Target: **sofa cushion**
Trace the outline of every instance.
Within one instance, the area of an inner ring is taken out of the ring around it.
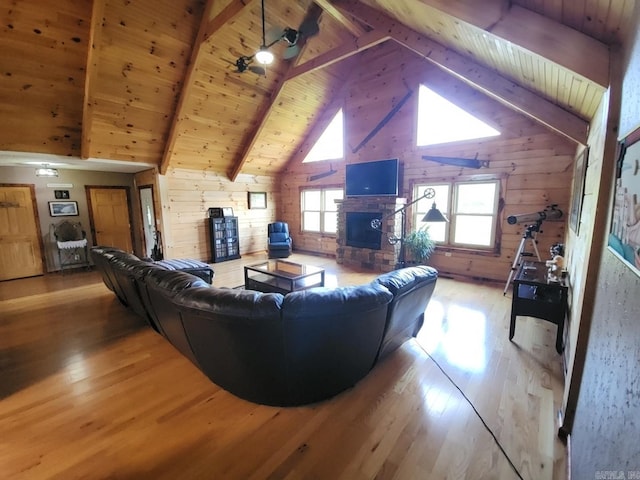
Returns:
[[[343,287],[333,289],[320,287],[286,294],[283,305],[283,315],[290,393],[290,404],[304,404],[330,397],[352,386],[367,374],[373,366],[382,340],[388,305],[393,297],[387,289],[377,284]]]
[[[188,339],[202,371],[215,383],[238,396],[255,402],[272,405],[287,405],[286,369],[283,326],[281,316],[282,295],[275,293],[262,293],[250,290],[220,289],[212,287],[187,289],[176,297],[175,302],[180,311]]]
[[[166,260],[155,261],[154,264],[159,265],[169,270],[177,270],[189,273],[197,276],[205,280],[208,284],[212,284],[214,273],[212,268],[206,263],[197,260],[189,259],[170,259]]]
[[[380,275],[373,281],[385,286],[394,296],[401,295],[409,291],[425,280],[435,280],[438,274],[437,270],[431,267],[425,266],[415,266],[396,270]]]
[[[122,291],[125,297],[127,306],[147,321],[153,328],[158,330],[148,311],[142,296],[147,294],[140,287],[142,280],[150,271],[157,270],[164,270],[162,267],[139,260],[127,259],[129,260],[117,259],[113,262],[113,272]]]
[[[175,348],[197,365],[198,365],[186,337],[180,313],[174,302],[174,297],[186,289],[199,287],[211,288],[205,281],[200,278],[185,272],[158,269],[150,271],[145,279],[150,307],[150,313],[159,330]]]

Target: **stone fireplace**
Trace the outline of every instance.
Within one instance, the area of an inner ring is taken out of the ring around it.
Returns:
[[[395,270],[398,259],[400,244],[393,245],[387,240],[392,236],[399,237],[401,232],[401,214],[391,215],[406,204],[406,198],[385,197],[363,197],[347,198],[336,202],[338,207],[338,217],[336,263],[382,272]],[[354,235],[354,229],[367,228],[371,218],[383,218],[381,227],[382,233],[379,237],[379,249],[374,244],[376,235],[376,231],[359,232],[363,235]],[[347,227],[347,218],[351,224]]]

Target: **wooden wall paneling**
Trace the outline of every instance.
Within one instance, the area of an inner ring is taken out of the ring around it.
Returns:
[[[249,55],[252,42],[259,46],[261,33],[259,23],[254,20],[260,17],[260,5],[256,1],[237,15],[237,21],[226,23],[202,51],[199,66],[194,72],[190,98],[185,103],[183,116],[199,120],[202,127],[186,130],[182,124],[177,129],[175,149],[170,154],[179,165],[182,157],[188,157],[193,168],[205,167],[210,160],[203,158],[209,151],[208,140],[218,133],[224,135],[224,148],[234,147],[226,156],[216,159],[215,170],[231,172],[232,179],[242,170],[248,173],[262,174],[275,164],[286,161],[288,152],[281,161],[276,149],[292,151],[301,129],[307,128],[317,109],[318,101],[326,102],[323,86],[332,75],[326,73],[314,79],[308,79],[303,94],[299,93],[293,84],[289,95],[284,91],[282,97],[273,92],[275,86],[283,84],[283,73],[293,64],[278,58],[267,70],[267,76],[258,76],[248,71],[242,74],[235,73],[233,63],[241,55]],[[286,14],[281,11],[270,11],[268,22],[287,24],[302,20],[305,13],[305,5],[291,5]],[[247,122],[246,111],[255,112],[257,105],[262,105],[262,116]],[[224,125],[238,125],[242,127],[236,130],[223,127],[212,131],[209,127],[217,123],[224,118]],[[314,80],[319,86],[316,94],[307,88]],[[277,57],[284,46],[276,45],[273,50]],[[281,108],[279,112],[272,112],[269,104]],[[290,112],[296,110],[296,116],[287,118]],[[326,46],[331,47],[331,35]],[[239,36],[245,43],[236,41]],[[227,77],[230,81],[219,81]]]
[[[135,2],[95,1],[96,13],[91,12],[91,2],[64,0],[53,6],[40,0],[16,3],[7,13],[0,44],[3,54],[0,64],[4,81],[1,86],[0,149],[34,151],[98,157],[157,164],[167,144],[173,117],[184,128],[174,128],[178,146],[168,145],[175,167],[227,171],[255,123],[256,106],[269,100],[273,86],[293,62],[297,65],[290,72],[300,72],[306,63],[322,60],[344,46],[389,35],[388,26],[396,22],[374,14],[373,30],[340,8],[349,0],[336,4],[321,0],[320,35],[311,38],[300,56],[291,62],[282,61],[283,43],[273,45],[277,60],[264,77],[235,73],[233,63],[239,55],[252,54],[260,40],[260,2],[243,0],[214,1],[209,13],[203,15],[205,0],[142,0]],[[583,0],[516,1],[509,9],[495,0],[472,12],[462,1],[370,0],[364,3],[386,9],[389,16],[401,19],[419,33],[407,35],[405,45],[450,65],[465,77],[504,77],[502,83],[488,82],[482,87],[509,97],[513,81],[518,83],[524,96],[536,91],[553,111],[556,103],[568,102],[559,108],[588,120],[597,109],[603,89],[588,79],[601,63],[594,54],[586,56],[590,68],[575,75],[565,63],[552,64],[516,45],[497,40],[498,29],[522,38],[527,34],[515,20],[535,18],[538,12],[604,42],[622,39],[632,16],[635,1]],[[248,159],[248,173],[261,174],[272,168],[274,174],[285,166],[280,157],[288,159],[317,117],[319,107],[327,104],[344,76],[321,69],[324,76],[304,76],[307,81],[285,87],[282,110],[269,118]],[[313,1],[276,2],[267,9],[267,25],[299,25]],[[190,62],[194,79],[185,78],[199,23],[204,26],[206,41],[197,62]],[[552,56],[575,43],[559,41],[549,50],[547,36],[539,34],[541,47]],[[174,117],[180,94],[194,98]],[[539,98],[519,102],[525,110],[538,108]],[[424,50],[426,35],[448,46],[446,51],[430,42]],[[491,33],[484,29],[505,12]],[[525,24],[532,28],[548,24],[542,20]],[[459,21],[441,11],[461,14]],[[560,23],[544,34],[563,30]],[[243,11],[235,18],[229,11]],[[510,101],[524,97],[517,92]],[[88,56],[90,42],[96,46]]]
[[[102,158],[130,160],[159,164],[184,74],[202,10],[201,2],[197,0],[183,0],[176,2],[166,0],[159,2],[110,2],[106,4],[100,34],[103,41],[94,57],[99,74],[92,87],[93,95],[89,100],[95,119],[92,130],[92,156],[97,151]],[[156,141],[145,142],[143,138],[151,135]]]
[[[605,43],[620,43],[626,36],[631,28],[629,20],[632,16],[634,1],[614,2],[607,0],[553,0],[549,1],[531,0],[516,0],[512,3],[542,14],[550,18],[563,23],[570,27],[594,37]]]
[[[230,174],[230,179],[235,179],[241,171],[252,173],[265,173],[271,170],[259,161],[260,155],[254,154],[253,148],[264,141],[265,129],[270,122],[276,122],[279,127],[277,135],[284,137],[284,144],[289,146],[288,151],[292,151],[298,138],[308,129],[308,125],[300,122],[282,120],[277,121],[296,107],[301,118],[311,115],[314,116],[321,107],[322,103],[313,103],[304,88],[296,94],[295,90],[299,87],[301,79],[296,79],[290,82],[286,82],[287,72],[294,68],[294,64],[290,63],[281,77],[275,85],[270,98],[260,106],[257,112],[257,124],[248,133],[243,140],[243,146]],[[306,78],[306,86],[310,81],[321,88],[327,88],[327,72],[312,72],[312,78]],[[278,164],[286,164],[286,158],[282,158]],[[283,132],[290,132],[293,136],[286,137]],[[316,97],[316,101],[324,99]]]
[[[557,63],[542,60],[543,55],[553,59],[559,50],[555,44],[546,46],[544,55],[535,50],[546,44],[538,40],[542,37],[537,35],[535,42],[523,35],[523,32],[530,29],[530,25],[545,24],[550,22],[532,12],[527,12],[515,5],[506,12],[496,13],[500,16],[492,23],[491,33],[446,14],[429,6],[427,1],[406,0],[404,8],[396,8],[396,3],[388,0],[370,0],[365,3],[387,12],[392,17],[413,30],[438,41],[460,55],[468,57],[470,52],[480,68],[486,67],[493,71],[501,72],[502,76],[535,93],[544,98],[555,98],[559,89],[569,89],[574,77],[580,79],[592,78],[596,66],[599,73],[594,81],[588,81],[602,94],[608,73],[606,68],[602,69],[592,56],[563,54]],[[548,34],[556,30],[561,35],[568,34],[571,38],[575,35],[587,44],[594,46],[591,50],[608,59],[608,52],[605,46],[591,38],[586,37],[559,24],[551,22],[549,26],[539,27]],[[534,73],[554,69],[562,73],[563,83],[539,83],[544,78]],[[571,105],[570,110],[575,111],[581,118],[590,118],[581,99],[579,103]],[[509,27],[521,23],[523,14],[527,17],[535,17],[537,21],[527,21],[527,28]],[[476,8],[471,17],[465,19],[477,23],[482,16]],[[449,10],[457,2],[450,2],[443,9]],[[576,74],[568,68],[577,68],[583,74]],[[504,36],[513,43],[497,40]],[[500,24],[500,20],[509,17],[505,24]],[[535,49],[531,52],[520,45]],[[412,41],[404,35],[403,40]],[[468,70],[466,75],[473,76]],[[353,5],[347,6],[352,11]],[[568,42],[573,46],[576,42]],[[586,48],[581,51],[591,51]],[[430,54],[435,57],[435,51]]]
[[[614,171],[612,164],[615,160],[614,145],[615,131],[610,130],[617,127],[619,114],[613,105],[619,105],[619,90],[615,88],[603,100],[595,117],[590,130],[589,154],[585,176],[584,196],[578,233],[568,229],[566,254],[570,287],[570,305],[567,323],[565,362],[566,376],[563,406],[563,432],[570,432],[573,424],[591,323],[590,311],[593,307],[592,289],[596,288],[597,281],[592,280],[590,285],[588,278],[590,264],[594,263],[593,252],[594,232],[606,230],[598,229],[594,222],[603,214],[597,210],[605,198],[610,198],[608,192],[614,183],[607,184],[605,178],[612,175]],[[601,192],[604,187],[607,191]]]
[[[80,152],[83,98],[85,79],[85,65],[88,47],[91,6],[89,2],[78,2],[71,0],[64,0],[54,3],[18,2],[3,10],[3,32],[0,36],[0,68],[3,80],[0,87],[0,150],[12,150],[78,156]]]
[[[185,72],[184,84],[180,92],[178,101],[172,119],[161,163],[160,170],[164,173],[173,160],[177,142],[184,133],[184,128],[181,124],[193,107],[198,86],[207,85],[206,79],[203,83],[198,83],[199,72],[205,69],[204,63],[207,59],[206,49],[211,47],[214,43],[214,38],[218,39],[218,32],[223,28],[224,24],[239,16],[245,9],[246,4],[242,2],[231,2],[223,9],[214,13],[214,5],[219,6],[213,0],[209,0],[205,7],[196,39],[191,52],[189,64]],[[214,84],[210,76],[209,83]]]
[[[211,207],[233,207],[234,215],[239,218],[240,254],[262,251],[266,248],[265,244],[267,224],[274,220],[276,215],[276,198],[274,193],[277,183],[273,177],[248,175],[244,174],[240,175],[235,182],[230,181],[225,175],[208,171],[200,171],[189,169],[179,169],[171,167],[167,173],[167,221],[171,222],[171,250],[173,258],[187,257],[209,262],[211,258],[210,240],[207,228],[207,210]],[[248,209],[247,198],[247,191],[263,191],[267,193],[267,209]]]
[[[505,282],[526,225],[507,225],[505,216],[540,211],[553,202],[565,213],[561,222],[544,221],[538,244],[543,260],[548,258],[551,244],[564,241],[570,191],[565,187],[571,183],[575,144],[501,105],[433,67],[406,50],[398,50],[386,43],[364,52],[344,97],[345,107],[347,145],[356,146],[406,93],[408,88],[415,90],[414,95],[382,129],[355,155],[348,148],[346,163],[398,157],[403,165],[403,196],[410,196],[412,184],[485,175],[504,177],[506,188],[502,193],[505,203],[501,217],[502,223],[501,250],[499,255],[438,248],[430,263],[450,275],[480,277]],[[419,148],[415,146],[415,123],[417,103],[417,85],[423,81],[439,93],[465,108],[469,106],[479,118],[496,119],[505,128],[499,137]],[[299,190],[303,187],[337,185],[342,186],[344,181],[344,167],[337,164],[339,173],[318,182],[308,182],[308,176],[326,166],[291,162],[284,172],[280,192],[283,204],[283,214],[297,236],[294,240],[296,248],[327,254],[335,253],[335,237],[300,233]],[[489,167],[477,170],[441,165],[421,159],[424,154],[473,158],[489,159]],[[452,257],[444,256],[445,250],[450,250]]]

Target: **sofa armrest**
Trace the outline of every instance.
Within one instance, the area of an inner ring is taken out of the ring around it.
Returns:
[[[438,272],[433,267],[419,266],[400,269],[384,274],[376,278],[374,282],[384,286],[393,294],[393,299],[389,306],[383,338],[378,359],[383,358],[398,348],[406,341],[416,335],[422,326],[424,319],[424,312],[435,288]]]

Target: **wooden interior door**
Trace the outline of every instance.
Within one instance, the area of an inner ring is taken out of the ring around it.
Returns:
[[[95,245],[116,247],[128,252],[133,252],[133,245],[131,225],[131,212],[129,206],[129,189],[125,187],[99,187],[87,186],[90,208],[91,226]]]
[[[0,185],[0,280],[7,280],[40,275],[44,274],[44,268],[42,250],[42,243],[35,200],[35,194],[32,185]]]

